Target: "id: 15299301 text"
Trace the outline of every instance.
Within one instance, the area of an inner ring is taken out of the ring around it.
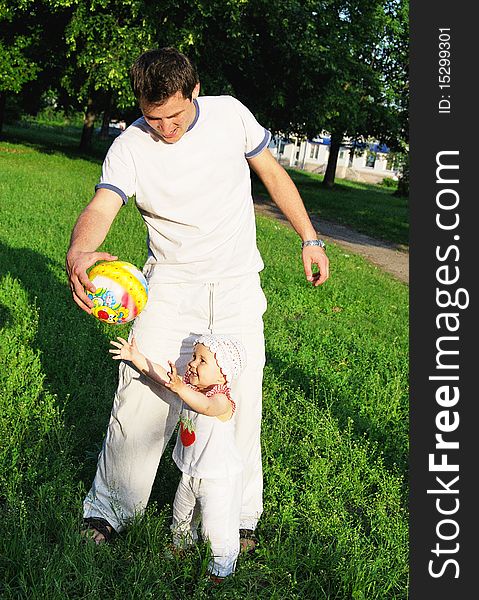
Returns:
[[[440,98],[438,104],[438,110],[439,114],[450,114],[451,110],[451,32],[450,28],[438,28],[438,85],[440,92]]]

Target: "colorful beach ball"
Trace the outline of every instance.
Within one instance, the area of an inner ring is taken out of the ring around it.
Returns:
[[[113,324],[123,324],[135,319],[145,306],[148,298],[148,284],[142,272],[132,264],[124,261],[104,261],[95,265],[89,272],[89,277],[97,290],[93,293],[87,290],[87,295],[93,302],[92,314],[101,321]]]

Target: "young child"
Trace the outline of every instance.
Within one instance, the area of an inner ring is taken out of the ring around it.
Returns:
[[[233,379],[237,378],[246,364],[245,350],[240,341],[228,336],[205,334],[196,339],[192,358],[182,379],[178,374],[175,365],[169,360],[170,371],[166,371],[161,365],[153,363],[140,353],[133,337],[130,343],[120,337],[110,343],[116,348],[110,350],[114,359],[130,360],[136,368],[154,381],[165,386],[177,394],[183,401],[179,432],[172,457],[183,474],[174,499],[172,528],[174,545],[180,547],[197,541],[197,529],[200,522],[203,540],[209,540],[213,557],[209,569],[212,579],[218,581],[234,571],[240,547],[239,536],[240,514],[242,491],[242,461],[235,444],[233,415],[236,407],[231,395],[230,387]]]

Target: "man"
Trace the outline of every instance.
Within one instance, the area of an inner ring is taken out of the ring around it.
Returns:
[[[173,47],[143,53],[131,68],[131,83],[143,115],[113,142],[104,161],[101,179],[94,196],[75,222],[66,264],[74,301],[89,314],[93,305],[83,289],[95,290],[85,271],[97,261],[117,259],[108,253],[97,252],[122,205],[133,195],[148,229],[148,257],[144,271],[149,283],[149,299],[146,307],[135,321],[132,330],[140,350],[162,365],[173,359],[182,374],[196,336],[203,333],[226,333],[240,338],[247,351],[247,367],[232,390],[237,404],[236,438],[244,463],[241,530],[243,548],[254,547],[254,531],[262,511],[262,477],[260,439],[262,374],[264,363],[263,314],[267,306],[258,276],[264,265],[257,249],[253,203],[251,195],[250,167],[258,174],[271,196],[303,241],[302,257],[306,278],[316,287],[328,279],[328,259],[292,180],[267,149],[271,135],[240,102],[229,96],[199,97],[200,83],[192,63]],[[182,404],[166,388],[156,387],[126,363],[122,363],[110,421],[93,484],[84,504],[85,523],[96,543],[108,540],[113,529],[119,532],[147,503],[159,461],[177,423]]]

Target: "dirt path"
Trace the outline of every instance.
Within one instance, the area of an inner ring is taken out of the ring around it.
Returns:
[[[313,224],[323,239],[334,243],[352,253],[358,254],[404,283],[409,284],[409,253],[407,247],[381,241],[355,231],[345,226],[321,219],[311,218]],[[254,200],[256,212],[277,218],[288,223],[284,216],[272,202],[265,199],[256,197]]]

